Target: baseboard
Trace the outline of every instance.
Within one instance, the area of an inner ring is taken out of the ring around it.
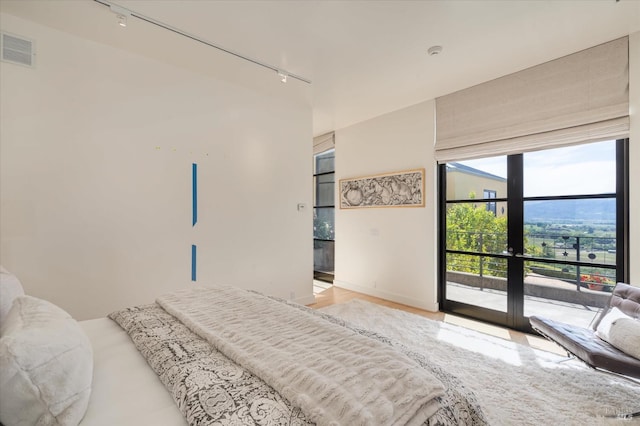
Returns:
[[[439,305],[437,302],[432,304],[416,300],[405,296],[390,292],[374,288],[366,287],[338,280],[334,280],[334,286],[364,294],[398,303],[432,312],[439,312]]]
[[[312,294],[307,296],[297,298],[292,300],[294,302],[303,305],[308,305],[316,303],[316,300],[315,295]]]

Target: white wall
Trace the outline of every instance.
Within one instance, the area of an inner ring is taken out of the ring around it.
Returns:
[[[311,205],[311,112],[308,106],[249,89],[3,14],[0,22],[3,30],[36,40],[37,64],[35,69],[0,63],[1,114],[0,119],[0,263],[20,277],[27,293],[53,301],[80,319],[102,316],[115,309],[151,301],[162,292],[191,285],[191,244],[198,244],[198,283],[227,283],[305,302],[312,302],[312,225],[311,208],[299,213],[295,207],[301,202]],[[196,227],[191,226],[191,163],[199,164],[199,219]]]
[[[436,165],[433,152],[434,136],[434,101],[429,101],[343,129],[336,133],[336,176],[343,178],[421,167],[426,168],[426,208],[407,208],[348,210],[336,210],[336,240],[335,285],[430,310],[437,310],[437,277],[436,273],[437,235],[437,206]],[[640,31],[630,35],[630,113],[631,117],[630,168],[630,282],[640,287],[640,263],[635,261],[640,251],[640,225],[637,218],[640,212],[640,144],[640,51]]]
[[[336,210],[336,236],[335,285],[353,290],[433,311],[438,309],[436,293],[436,168],[433,151],[434,125],[434,100],[390,113],[336,132],[336,179],[355,177],[425,167],[425,207],[387,208]],[[335,205],[339,205],[338,194]]]

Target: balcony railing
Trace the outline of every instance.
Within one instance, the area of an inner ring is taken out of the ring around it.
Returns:
[[[575,235],[527,233],[525,237],[525,267],[527,272],[574,283],[578,292],[582,287],[602,291],[611,291],[616,281],[616,238],[599,236],[575,236]],[[476,232],[448,232],[447,237],[447,248],[464,246],[466,249],[447,254],[447,270],[453,272],[463,272],[476,274],[481,277],[485,276],[502,278],[506,278],[507,262],[503,256],[507,255],[507,234]]]

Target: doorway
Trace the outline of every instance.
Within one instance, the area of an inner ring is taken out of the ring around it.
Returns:
[[[586,327],[599,308],[603,306],[616,282],[626,280],[628,260],[627,240],[628,218],[627,195],[628,191],[627,162],[628,140],[613,140],[545,150],[446,163],[439,166],[439,254],[439,291],[442,310],[526,331],[531,331],[528,321],[530,315],[540,315]]]

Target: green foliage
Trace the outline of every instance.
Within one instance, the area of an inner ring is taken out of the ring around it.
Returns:
[[[314,222],[314,238],[322,240],[333,240],[335,239],[334,235],[334,231],[333,224],[327,221],[322,220],[315,217]]]
[[[500,254],[507,250],[507,220],[505,216],[497,217],[492,212],[487,210],[484,202],[465,202],[451,205],[447,211],[446,249],[451,250],[469,252],[470,254],[447,253],[447,270],[474,274],[483,276],[506,277],[507,263],[505,259],[501,259],[476,255],[480,253]],[[539,223],[525,224],[524,237],[525,253],[532,258],[557,258],[576,261],[579,246],[580,260],[595,259],[600,262],[615,265],[615,251],[611,253],[616,247],[615,226],[592,224],[574,224],[570,225]],[[543,270],[551,265],[528,260],[525,273],[530,272],[530,268],[536,269],[537,273],[545,274]],[[576,267],[563,264],[562,269],[569,279],[576,276]],[[594,270],[590,273],[607,276],[612,270]],[[475,198],[472,193],[469,198]]]
[[[483,202],[478,206],[471,203],[458,203],[450,207],[447,211],[447,224],[446,245],[447,249],[452,250],[486,253],[501,253],[506,250],[507,224],[506,216],[496,217],[491,211],[487,211]],[[506,277],[506,262],[497,259],[448,253],[447,258],[447,269],[453,271],[466,272],[470,273]]]

